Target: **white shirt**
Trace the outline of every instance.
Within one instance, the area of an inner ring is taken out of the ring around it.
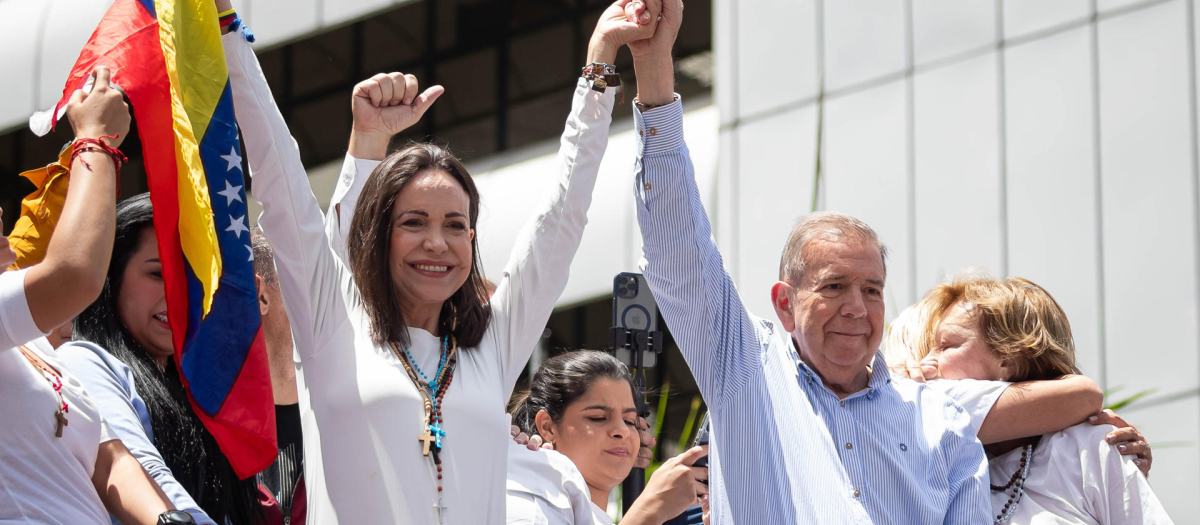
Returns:
[[[1027,479],[1024,484],[1026,491],[1009,523],[1016,525],[1116,524],[1133,523],[1159,524],[1171,522],[1140,471],[1130,458],[1121,455],[1105,441],[1105,436],[1116,427],[1109,425],[1094,425],[1083,423],[1059,432],[1045,435],[1035,448]],[[976,432],[1009,383],[966,379],[962,380],[934,380],[926,384],[943,391],[967,410]],[[1001,486],[1008,484],[1019,465],[1022,449],[1017,449],[990,460],[989,467],[991,484]],[[1012,492],[991,492],[993,513],[1000,515]]]
[[[77,525],[108,525],[109,517],[91,481],[100,444],[114,439],[83,386],[55,357],[53,349],[33,320],[25,296],[24,281],[26,270],[0,272],[0,524]],[[56,420],[55,413],[60,401],[47,379],[15,346],[23,345],[60,374],[63,397],[68,405],[67,422],[61,438],[55,437]]]
[[[1104,441],[1105,435],[1116,428],[1111,425],[1094,425],[1082,423],[1056,433],[1044,435],[1034,450],[1027,478],[1024,483],[1025,493],[1019,502],[1010,523],[1014,525],[1121,524],[1172,524],[1170,519],[1145,478],[1130,457],[1120,455],[1116,449]],[[1019,465],[1022,449],[1017,449],[990,460],[991,484],[1006,485]],[[998,514],[1009,498],[1009,493],[992,492],[993,511]]]
[[[321,430],[321,466],[328,505],[308,509],[309,523],[377,523],[429,525],[438,522],[436,481],[431,458],[422,455],[418,437],[424,430],[423,401],[392,350],[373,345],[352,276],[331,247],[346,241],[330,237],[296,149],[249,45],[234,33],[224,36],[233,94],[257,196],[265,207],[260,223],[273,246],[278,276],[296,347],[301,356],[313,414]],[[579,82],[559,154],[560,172],[544,181],[552,194],[519,238],[490,303],[493,318],[479,347],[460,349],[457,369],[444,400],[443,503],[445,524],[500,524],[505,520],[504,494],[509,420],[503,408],[566,282],[569,266],[580,241],[597,172],[606,145],[614,90],[600,94]],[[424,330],[410,328],[411,352],[422,370],[436,370],[441,341]],[[356,163],[350,162],[349,179],[358,178]]]
[[[970,418],[970,425],[976,435],[991,409],[1005,390],[1010,386],[1009,382],[968,379],[954,380],[939,379],[926,382],[929,387],[942,392],[961,406],[967,413]]]
[[[613,521],[606,512],[591,501],[590,491],[582,475],[572,461],[564,455],[555,451],[542,449],[532,451],[523,446],[512,442],[509,446],[508,463],[506,525],[611,525]]]

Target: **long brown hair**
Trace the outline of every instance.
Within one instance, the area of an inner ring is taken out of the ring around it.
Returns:
[[[391,280],[389,259],[393,209],[400,193],[416,176],[427,170],[443,171],[458,182],[469,197],[469,228],[476,231],[480,198],[472,178],[462,163],[446,149],[431,143],[415,143],[393,153],[374,169],[364,186],[354,212],[347,241],[349,265],[370,323],[371,336],[374,343],[382,346],[393,342],[406,348],[410,341],[407,325]],[[479,346],[491,317],[491,310],[485,303],[487,295],[480,262],[477,238],[471,238],[472,265],[466,282],[443,303],[439,318],[439,333],[453,334],[463,349]]]

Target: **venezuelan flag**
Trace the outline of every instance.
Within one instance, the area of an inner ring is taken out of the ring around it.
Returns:
[[[151,198],[177,364],[195,410],[241,477],[250,477],[271,464],[277,455],[273,400],[256,299],[240,148],[217,14],[212,0],[115,0],[74,65],[53,116],[59,118],[73,90],[82,87],[96,64],[110,67],[113,82],[124,89],[132,105],[142,144]]]

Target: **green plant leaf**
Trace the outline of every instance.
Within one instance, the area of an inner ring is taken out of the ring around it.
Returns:
[[[1116,411],[1129,406],[1138,400],[1148,395],[1155,393],[1159,389],[1155,388],[1155,389],[1142,390],[1128,397],[1117,400],[1103,407],[1110,410]],[[1109,392],[1114,392],[1120,389],[1122,387],[1117,387],[1105,393],[1105,397],[1107,401]]]
[[[689,449],[692,439],[693,429],[702,401],[702,397],[696,394],[692,400],[688,416],[685,422],[679,439],[678,448],[681,452]]]

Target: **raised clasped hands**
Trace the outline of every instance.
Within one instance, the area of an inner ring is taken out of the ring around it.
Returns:
[[[386,156],[388,143],[393,136],[417,123],[432,105],[445,91],[439,84],[420,92],[418,81],[414,75],[394,72],[385,74],[381,73],[359,83],[354,88],[352,94],[352,106],[353,124],[349,152],[351,156],[361,159],[381,160]]]
[[[644,37],[626,42],[636,63],[650,59],[663,59],[670,60],[672,50],[682,23],[683,0],[632,0],[626,7],[626,18],[631,21],[640,19],[654,28],[651,34]],[[657,16],[650,17],[651,13],[657,13]],[[647,10],[646,2],[651,4]]]
[[[587,61],[611,64],[615,61],[617,50],[622,46],[653,37],[658,23],[662,0],[617,0],[606,9],[600,17],[589,43]]]

